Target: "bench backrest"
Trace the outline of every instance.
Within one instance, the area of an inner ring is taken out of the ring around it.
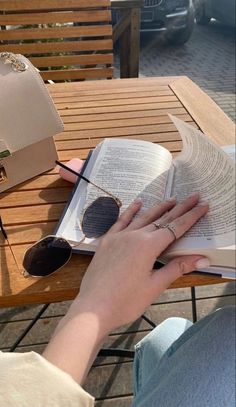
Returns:
[[[23,54],[39,69],[44,80],[51,80],[56,81],[84,79],[113,78],[113,51],[110,0],[0,0],[0,52],[6,51]]]

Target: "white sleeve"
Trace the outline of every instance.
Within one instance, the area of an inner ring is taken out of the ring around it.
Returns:
[[[51,406],[49,407],[94,407],[94,398],[86,392],[74,381],[70,375],[64,372],[52,364],[35,352],[17,353],[0,352],[0,407],[30,407],[36,405],[39,407]]]

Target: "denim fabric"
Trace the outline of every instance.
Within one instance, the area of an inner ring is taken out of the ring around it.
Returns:
[[[235,407],[235,307],[231,306],[217,310],[193,325],[190,321],[182,318],[170,318],[161,324],[136,345],[136,351],[134,363],[134,400],[131,407]]]

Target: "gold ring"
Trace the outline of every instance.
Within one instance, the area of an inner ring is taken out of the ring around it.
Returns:
[[[177,240],[176,230],[174,226],[170,224],[165,224],[167,225],[163,225],[162,228],[166,228],[167,229],[171,232],[174,237],[174,240]]]

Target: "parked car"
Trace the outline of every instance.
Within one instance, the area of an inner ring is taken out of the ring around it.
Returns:
[[[194,4],[195,12],[196,22],[201,25],[205,25],[209,23],[212,18],[218,20],[224,24],[231,26],[235,26],[235,0],[194,0]]]
[[[184,44],[190,37],[192,33],[194,25],[194,9],[192,0],[144,0],[144,5],[141,10],[141,32],[162,32],[167,42],[176,45]],[[119,18],[119,10],[113,10],[113,21],[117,22]]]

